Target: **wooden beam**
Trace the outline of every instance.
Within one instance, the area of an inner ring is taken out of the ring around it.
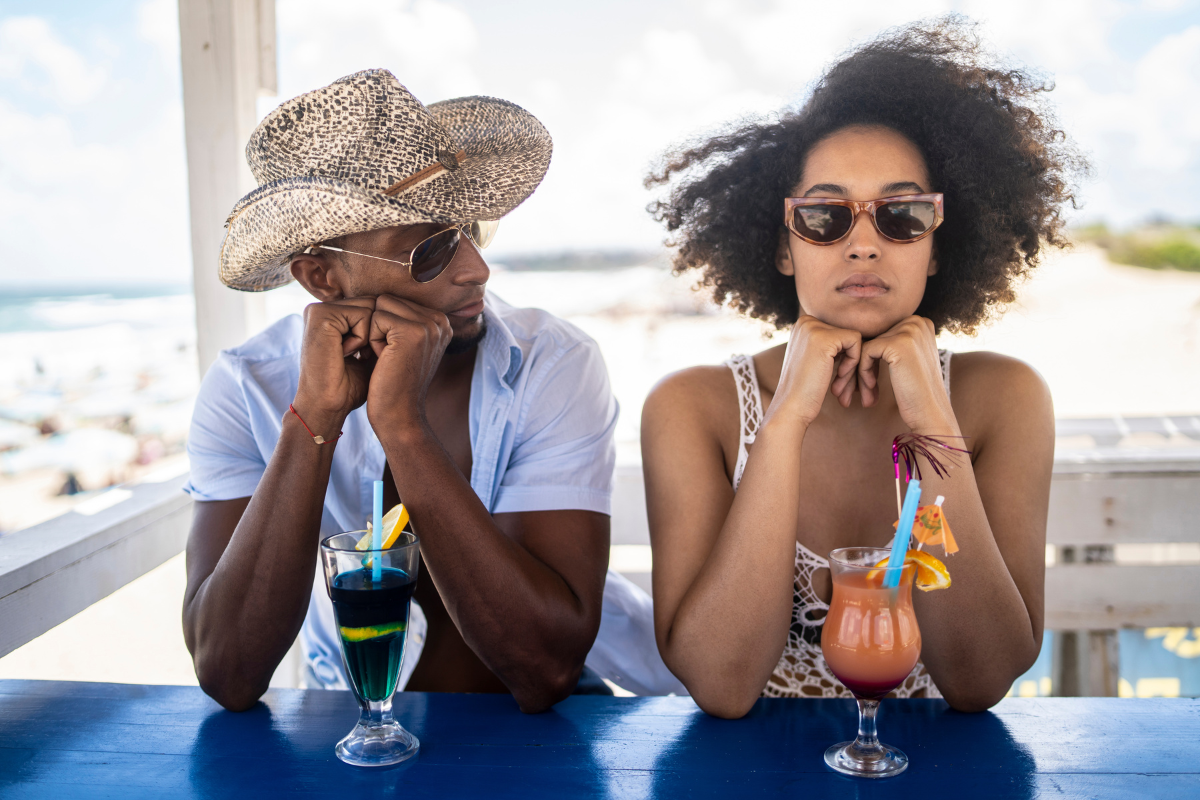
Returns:
[[[1124,627],[1185,626],[1200,626],[1200,565],[1154,565],[1077,564],[1047,567],[1045,586],[1045,628],[1052,629],[1112,630]]]
[[[1047,542],[1058,545],[1194,542],[1200,540],[1200,471],[1195,472],[1092,474],[1056,474],[1052,480]]]
[[[217,278],[218,257],[227,215],[237,201],[257,185],[245,161],[244,148],[257,121],[256,100],[262,88],[275,89],[274,29],[274,0],[179,0],[179,15],[185,123],[199,366],[202,376],[222,349],[240,344],[265,324],[265,305],[263,296],[238,292],[222,285]],[[261,26],[271,24],[269,35]]]
[[[187,474],[164,482],[114,489],[121,501],[88,516],[73,511],[41,524],[5,536],[0,551],[0,641],[0,657],[21,646],[178,554],[184,548],[192,516],[192,501],[182,490]]]

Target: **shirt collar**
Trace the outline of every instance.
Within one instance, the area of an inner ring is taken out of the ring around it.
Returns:
[[[488,292],[485,296],[484,316],[486,323],[486,331],[481,346],[485,358],[494,364],[504,383],[511,387],[523,363],[523,352],[511,330],[507,325],[500,312],[506,305]]]

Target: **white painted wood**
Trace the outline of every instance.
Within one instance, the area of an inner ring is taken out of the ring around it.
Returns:
[[[1196,542],[1200,540],[1200,470],[1195,472],[1100,474],[1056,473],[1052,481],[1048,531],[1048,543],[1059,545]]]
[[[1073,460],[1061,465],[1056,461],[1052,482],[1048,526],[1048,542],[1056,545],[1087,544],[1200,542],[1200,458],[1189,460],[1176,455],[1151,462],[1159,471],[1144,470],[1120,453],[1114,453],[1106,461],[1096,457],[1087,462],[1088,472],[1078,471],[1082,461]],[[621,465],[615,472],[611,544],[650,544],[642,473],[640,465]]]
[[[1173,626],[1200,626],[1200,566],[1188,565],[1123,566],[1111,564],[1077,564],[1050,567],[1046,570],[1045,603],[1047,629],[1066,629],[1101,630],[1125,627]]]
[[[0,555],[0,653],[4,655],[177,554],[185,545],[191,514],[191,501],[180,490],[186,475],[165,483],[126,488],[133,496],[116,503],[92,502],[93,516],[72,513],[4,537]],[[1177,469],[1156,472],[1128,471],[1128,462],[1120,457],[1109,464],[1107,474],[1093,466],[1093,472],[1058,471],[1057,465],[1052,483],[1049,540],[1060,545],[1200,541],[1195,519],[1200,518],[1200,464],[1177,458]],[[1046,627],[1051,629],[1110,630],[1126,626],[1199,625],[1200,621],[1200,565],[1147,566],[1106,564],[1073,564],[1050,567],[1046,577]],[[642,472],[639,465],[622,465],[615,473],[612,530],[613,545],[649,545]],[[298,683],[299,661],[295,653],[280,668],[276,678],[283,686]],[[649,589],[648,573],[626,575]]]
[[[200,372],[204,374],[221,349],[239,344],[262,327],[265,321],[265,305],[263,296],[227,289],[217,279],[217,267],[225,220],[238,199],[257,186],[244,158],[244,147],[256,123],[256,99],[263,84],[275,85],[273,30],[269,55],[263,46],[259,20],[274,22],[274,0],[179,0],[179,12],[186,144],[188,165],[194,288]]]
[[[127,487],[131,497],[88,516],[71,512],[44,523],[4,536],[0,553],[0,656],[7,654],[168,560],[183,549],[191,522],[192,500],[180,490],[187,475],[161,483]]]
[[[275,0],[256,0],[257,8],[258,68],[258,95],[263,96],[274,96],[278,94],[277,75]]]
[[[1104,475],[1142,473],[1149,474],[1200,473],[1200,443],[1177,446],[1151,447],[1103,447],[1055,450],[1054,474],[1058,476],[1070,474],[1099,474]]]
[[[640,465],[618,465],[614,474],[614,486],[611,521],[611,545],[630,545],[641,544],[646,545],[650,544],[642,469]]]

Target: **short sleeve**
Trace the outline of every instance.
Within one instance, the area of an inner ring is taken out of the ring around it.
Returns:
[[[190,463],[190,480],[183,489],[197,501],[226,500],[252,496],[267,467],[255,440],[245,393],[238,376],[239,364],[237,358],[222,352],[203,380],[197,397],[187,443],[187,452]]]
[[[556,361],[543,365],[528,386],[528,407],[519,418],[518,435],[496,497],[493,513],[578,509],[610,514],[615,458],[614,436],[619,407],[612,393],[604,360],[596,343],[587,338],[568,349]]]

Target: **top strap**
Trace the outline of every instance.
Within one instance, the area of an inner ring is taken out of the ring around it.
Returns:
[[[736,491],[740,483],[748,457],[748,446],[753,444],[764,416],[754,363],[752,355],[734,355],[724,363],[732,371],[738,396],[739,410],[739,443],[738,456],[734,471],[732,487]],[[946,392],[950,396],[950,369],[953,352],[939,348],[939,359]]]
[[[739,410],[739,443],[738,456],[734,472],[732,485],[735,491],[740,483],[748,457],[748,446],[753,444],[764,416],[753,358],[749,355],[735,355],[724,363],[733,373],[738,396]]]
[[[945,388],[948,396],[950,395],[950,374],[951,360],[953,353],[945,349],[939,349],[938,351]]]

